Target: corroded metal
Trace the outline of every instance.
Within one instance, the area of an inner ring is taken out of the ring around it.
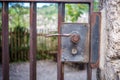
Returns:
[[[94,12],[93,14],[92,12],[91,18],[92,16],[91,21],[91,59],[92,67],[94,67],[98,65],[99,64],[100,50],[100,29],[101,31],[100,27],[101,21],[101,16],[100,12]]]
[[[47,34],[46,37],[50,37],[57,36],[66,37],[70,37],[72,35],[70,34]]]
[[[36,41],[37,43],[36,36],[36,31],[37,33],[36,28],[36,3],[32,2],[30,4],[30,80],[36,80],[36,43],[37,45]]]
[[[75,44],[77,44],[80,40],[80,35],[78,34],[73,34],[71,37],[71,41]]]
[[[79,43],[79,39],[78,35],[76,40],[75,38],[73,42],[71,42],[71,37],[60,37],[62,38],[61,43],[61,50],[62,54],[61,59],[64,63],[64,61],[67,62],[65,61],[70,62],[77,62],[88,63],[89,61],[89,26],[88,24],[76,23],[63,23],[61,27],[61,34],[73,33],[75,36],[74,32],[78,32],[77,35],[78,33],[80,37],[80,41]],[[77,51],[76,55],[71,55],[73,54],[72,51],[72,50],[74,51],[76,47]],[[75,43],[77,44],[74,44]]]
[[[2,5],[2,70],[3,76],[3,80],[9,80],[9,48],[8,41],[9,39],[8,38],[9,34],[8,29],[8,3],[7,2],[3,2]]]
[[[57,61],[57,80],[64,80],[64,63],[61,62],[61,49],[60,51],[61,47],[61,38],[62,37],[58,36],[58,48]],[[63,3],[58,3],[58,34],[61,34],[61,27],[63,21],[64,23],[65,15],[65,4]]]
[[[71,42],[75,43],[76,45],[80,40],[80,35],[79,34],[75,34],[69,33],[67,34],[48,34],[44,36],[47,37],[52,37],[56,36],[65,37],[71,37]]]
[[[92,3],[93,0],[0,0],[1,1],[14,2],[50,2],[48,3],[53,2],[51,3],[55,2],[53,3],[63,2],[61,3],[65,2],[69,2],[70,3],[74,2],[77,3],[75,2],[80,3],[78,2],[83,3]]]

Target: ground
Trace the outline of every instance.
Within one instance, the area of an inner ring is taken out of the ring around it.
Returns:
[[[42,61],[38,61],[37,64],[37,80],[57,80],[57,63],[52,61],[47,61],[49,60],[45,61],[46,60]],[[11,63],[10,66],[10,80],[29,80],[29,62],[26,62],[22,63]],[[65,80],[87,80],[86,77],[86,70],[80,70],[76,69],[73,67],[66,65],[65,66]],[[96,80],[96,71],[94,68],[93,73],[93,75],[92,80]],[[1,70],[2,70],[2,66],[0,65],[0,80],[2,80],[2,76],[1,75],[2,75]]]

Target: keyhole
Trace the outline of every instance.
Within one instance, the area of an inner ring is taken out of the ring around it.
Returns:
[[[75,55],[76,55],[78,51],[77,48],[73,48],[72,50],[72,54]]]

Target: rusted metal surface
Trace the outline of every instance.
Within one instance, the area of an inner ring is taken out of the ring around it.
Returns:
[[[91,27],[91,55],[92,53],[91,58],[92,67],[97,66],[99,64],[100,50],[100,32],[101,28],[100,30],[101,22],[101,16],[100,12],[94,12],[93,14],[92,12],[91,18],[92,16],[91,21],[92,21],[91,24],[92,22]],[[95,66],[95,64],[96,64],[96,65]]]
[[[3,2],[2,5],[2,70],[3,76],[3,80],[9,80],[9,51],[8,38],[9,33],[8,32],[8,3],[7,2]]]
[[[75,44],[79,43],[80,41],[80,35],[78,34],[73,34],[71,37],[71,42]]]
[[[57,80],[64,80],[64,64],[62,64],[61,59],[61,49],[60,51],[61,47],[61,36],[58,36],[58,48],[57,61]],[[58,3],[58,34],[61,34],[61,27],[63,21],[64,23],[65,13],[65,4],[63,3]]]
[[[87,80],[91,80],[92,78],[92,67],[90,66],[91,64],[90,60],[91,62],[91,19],[92,17],[90,15],[92,14],[93,10],[93,1],[95,0],[92,0],[92,2],[89,6],[89,18],[90,29],[89,34],[90,32],[89,37],[89,63],[87,65]]]
[[[63,25],[61,27],[61,34],[73,33],[71,35],[76,33],[79,34],[81,39],[80,42],[79,42],[76,44],[75,45],[72,41],[71,43],[71,38],[69,37],[62,37],[61,44],[62,45],[61,48],[62,54],[61,59],[64,63],[64,61],[67,62],[65,61],[70,62],[77,62],[88,63],[89,61],[89,26],[88,24],[72,23],[63,23]],[[72,55],[75,53],[71,51],[74,49],[76,49],[76,55]]]
[[[70,37],[72,35],[70,34],[47,34],[46,37],[50,37],[57,36],[66,37]]]
[[[92,66],[91,68],[90,63],[91,62],[87,63],[87,80],[92,80]]]
[[[36,80],[36,49],[37,51],[36,46],[36,41],[37,43],[36,36],[36,31],[37,33],[36,28],[36,3],[32,2],[30,4],[30,80]]]
[[[61,3],[65,2],[72,3],[72,2],[74,3],[78,2],[83,3],[92,3],[93,0],[0,0],[1,1],[14,2],[48,2],[46,3],[51,2],[49,3],[53,2],[51,3],[55,2],[53,3],[63,2]]]

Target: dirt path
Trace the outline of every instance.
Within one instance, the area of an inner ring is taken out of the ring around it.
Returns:
[[[52,61],[38,61],[37,64],[37,80],[57,80],[57,63],[56,63]],[[25,63],[14,63],[10,64],[10,80],[29,80],[29,63],[27,62]],[[86,77],[86,71],[84,70],[79,70],[69,66],[65,65],[65,80],[87,80]],[[96,80],[96,70],[93,70],[93,76],[92,80]],[[0,80],[2,80],[1,73],[2,75],[1,71],[2,69],[0,64]]]

